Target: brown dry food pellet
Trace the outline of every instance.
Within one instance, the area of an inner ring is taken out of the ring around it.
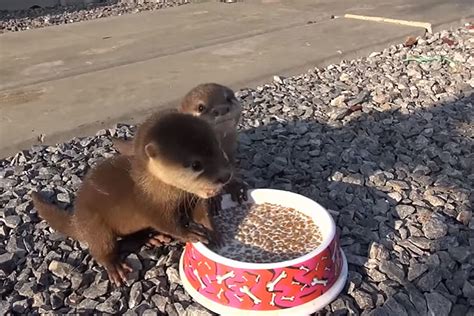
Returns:
[[[257,263],[271,263],[294,259],[306,254],[319,246],[322,240],[319,228],[310,217],[294,209],[269,203],[261,204],[248,204],[221,210],[215,219],[216,227],[221,234],[224,242],[224,246],[212,250],[225,257],[239,261]]]

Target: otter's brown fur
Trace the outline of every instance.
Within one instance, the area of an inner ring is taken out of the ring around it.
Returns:
[[[33,202],[41,218],[45,219],[52,228],[73,238],[87,243],[93,257],[105,267],[112,281],[118,285],[126,279],[126,273],[131,269],[118,257],[117,246],[117,238],[150,228],[183,241],[194,241],[208,242],[212,223],[207,215],[208,211],[208,199],[218,193],[231,177],[230,165],[218,142],[211,127],[207,122],[186,114],[169,112],[165,112],[153,116],[140,126],[134,144],[134,156],[120,155],[106,159],[91,170],[86,176],[77,194],[73,213],[68,213],[44,201],[38,193],[32,193]],[[190,217],[199,219],[207,228],[185,220]]]
[[[241,114],[241,104],[236,98],[234,92],[228,87],[215,83],[204,83],[196,86],[187,93],[180,104],[177,109],[179,112],[186,113],[199,117],[208,122],[213,126],[217,137],[221,146],[225,152],[234,168],[237,145],[237,127]],[[231,194],[232,199],[240,202],[246,199],[246,186],[236,175],[235,169],[234,176],[224,190]],[[113,139],[114,147],[122,154],[129,155],[133,155],[133,142],[130,140],[123,140]]]

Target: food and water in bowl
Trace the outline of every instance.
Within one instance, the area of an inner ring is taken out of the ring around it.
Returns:
[[[311,199],[292,192],[270,189],[255,189],[248,192],[248,202],[243,205],[238,205],[227,196],[223,198],[221,211],[215,219],[217,229],[223,238],[222,246],[210,248],[201,243],[187,243],[180,261],[180,275],[185,290],[199,303],[213,312],[224,315],[309,315],[323,308],[336,298],[344,286],[347,278],[347,262],[339,244],[339,239],[334,221],[328,211]]]

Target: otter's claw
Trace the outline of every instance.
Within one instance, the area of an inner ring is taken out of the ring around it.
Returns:
[[[153,235],[147,240],[146,245],[150,247],[154,246],[155,247],[159,247],[163,245],[164,244],[171,242],[172,239],[167,236],[158,233]]]
[[[202,225],[194,222],[190,222],[188,225],[188,230],[189,230],[187,238],[190,239],[187,241],[196,242],[201,242],[207,244],[209,243],[210,237],[210,233],[208,229]]]
[[[237,202],[241,205],[243,201],[247,201],[248,199],[247,193],[248,187],[246,183],[242,181],[234,180],[229,183],[226,187],[226,191],[230,194],[232,200]]]
[[[118,262],[108,265],[106,268],[110,281],[111,281],[118,287],[120,286],[127,281],[127,277],[126,277],[128,273],[133,271],[131,267],[127,264],[124,262]]]

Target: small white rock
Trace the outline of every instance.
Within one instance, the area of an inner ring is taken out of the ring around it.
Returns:
[[[283,78],[277,75],[276,74],[273,78],[273,81],[279,84],[283,84],[284,83]]]

